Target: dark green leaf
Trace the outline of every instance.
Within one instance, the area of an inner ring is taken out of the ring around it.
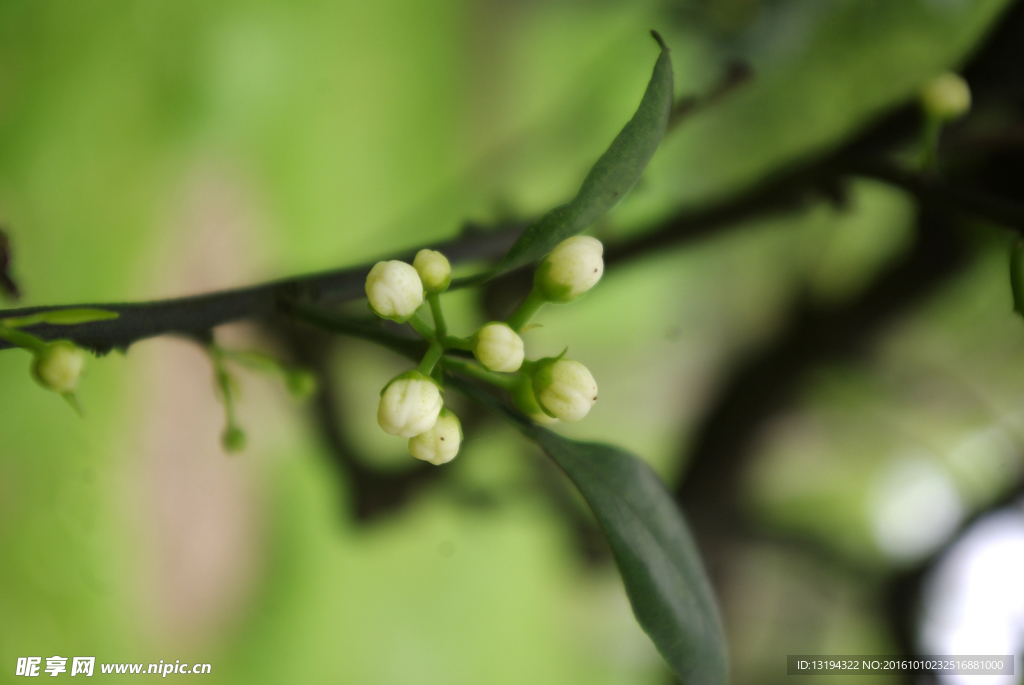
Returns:
[[[576,196],[568,203],[554,208],[526,230],[499,264],[496,271],[500,273],[534,261],[544,256],[560,242],[587,229],[619,202],[638,180],[658,146],[666,130],[673,103],[673,75],[670,53],[658,34],[652,31],[662,48],[646,91],[635,114],[591,169]]]
[[[645,462],[614,446],[570,440],[538,425],[526,431],[567,474],[586,499],[611,546],[637,620],[684,683],[727,683],[727,662],[724,640],[715,602],[697,551],[681,513],[659,478]]]
[[[587,501],[612,549],[637,620],[684,684],[723,685],[728,682],[726,648],[715,601],[685,519],[661,481],[645,462],[619,448],[605,444],[574,441],[535,424],[508,409],[479,389],[455,377],[447,381],[514,424],[528,437],[534,440],[566,473]]]

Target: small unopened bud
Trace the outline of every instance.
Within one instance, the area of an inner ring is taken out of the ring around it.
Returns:
[[[419,275],[414,267],[401,261],[393,260],[378,262],[370,271],[366,280],[365,289],[370,306],[377,315],[387,319],[403,322],[410,318],[422,304],[424,295],[423,286]]]
[[[588,236],[575,236],[562,241],[540,264],[535,274],[535,287],[551,302],[569,302],[581,296],[599,281],[604,271],[603,254],[603,245],[599,240]]]
[[[427,249],[423,249],[418,252],[414,259],[413,266],[418,273],[425,289],[429,293],[440,293],[447,289],[451,281],[451,268],[448,259],[440,252]]]
[[[431,378],[415,370],[401,375],[392,380],[382,391],[377,416],[378,423],[385,432],[407,439],[428,431],[435,425],[443,403],[438,386]]]
[[[308,371],[303,369],[294,369],[289,371],[286,376],[286,386],[288,391],[291,396],[297,399],[306,399],[314,395],[317,390],[317,384],[316,377]]]
[[[68,341],[56,341],[46,345],[41,351],[37,353],[32,366],[32,374],[36,381],[44,387],[62,394],[74,392],[85,366],[86,360],[85,352]]]
[[[225,451],[229,453],[236,453],[244,450],[247,443],[247,437],[244,431],[237,426],[231,425],[222,434],[221,439],[222,445]]]
[[[446,409],[442,409],[434,426],[429,430],[410,439],[408,445],[410,453],[416,458],[439,466],[450,461],[457,455],[463,435],[460,422],[454,413]]]
[[[536,398],[543,410],[550,415],[567,422],[577,421],[585,417],[597,399],[598,393],[596,381],[585,366],[576,361],[561,359],[539,364],[533,378],[533,386]]]
[[[920,96],[922,105],[928,115],[940,121],[950,121],[961,117],[970,109],[971,101],[971,93],[968,85],[962,77],[952,72],[947,72],[935,78],[924,86]]]
[[[473,336],[473,352],[479,362],[489,370],[501,372],[515,372],[521,367],[524,357],[524,344],[520,336],[505,323],[496,322],[484,325]]]

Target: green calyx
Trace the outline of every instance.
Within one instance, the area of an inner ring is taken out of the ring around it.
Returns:
[[[552,418],[558,418],[540,403],[536,398],[537,388],[543,388],[553,383],[552,369],[555,363],[563,359],[569,350],[567,346],[559,355],[540,359],[533,363],[531,371],[527,372],[530,378],[530,390],[533,400],[540,412]]]
[[[568,351],[568,347],[565,347],[561,353],[554,357],[548,357],[539,359],[531,363],[534,367],[533,373],[535,375],[544,367],[550,368],[550,366],[564,358]]]
[[[532,417],[542,414],[552,416],[546,412],[537,400],[534,390],[532,376],[526,373],[520,373],[517,380],[510,393],[514,406],[528,416]]]
[[[380,392],[381,397],[393,383],[402,380],[413,380],[426,381],[435,385],[442,393],[444,389],[440,382],[430,375],[425,374],[415,369],[413,369],[398,375],[393,378],[384,386]]]
[[[554,282],[548,274],[551,268],[551,263],[544,259],[534,273],[534,287],[544,298],[547,302],[560,303],[569,303],[585,295],[586,291],[575,296],[572,296],[572,286]]]

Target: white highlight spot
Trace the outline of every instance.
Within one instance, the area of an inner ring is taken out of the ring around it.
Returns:
[[[963,503],[955,484],[945,469],[926,453],[903,455],[883,471],[878,478],[869,501],[871,520],[877,544],[888,556],[897,561],[904,562],[920,558],[940,546],[957,528],[963,517]]]
[[[1015,685],[1020,682],[1021,654],[1024,649],[1024,514],[1018,508],[991,515],[974,525],[946,556],[926,584],[921,640],[926,653],[938,655],[981,655],[1016,654],[1015,675],[943,675],[940,682],[959,685]]]

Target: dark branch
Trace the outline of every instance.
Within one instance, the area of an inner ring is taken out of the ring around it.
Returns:
[[[683,97],[674,104],[670,117],[668,126],[670,131],[676,128],[689,117],[719,102],[750,81],[754,75],[752,67],[747,63],[736,61],[727,65],[725,72],[717,83],[703,96],[691,95]]]
[[[912,137],[917,128],[917,116],[911,108],[903,108],[875,122],[830,153],[789,165],[786,169],[768,175],[767,180],[703,208],[685,211],[637,238],[606,247],[606,264],[610,267],[663,248],[707,237],[751,220],[802,211],[811,203],[827,199],[840,206],[845,202],[845,184],[851,175],[867,175],[908,190],[924,202],[981,216],[1021,230],[1024,225],[1024,207],[979,193],[955,190],[877,161],[889,150]],[[37,325],[24,329],[45,340],[64,338],[101,354],[115,348],[124,349],[140,339],[172,333],[207,341],[217,325],[248,319],[265,319],[289,303],[322,305],[335,304],[362,297],[365,278],[371,264],[364,265],[209,294],[155,302],[101,305],[72,305],[76,307],[99,307],[120,313],[120,318],[70,326]],[[444,252],[453,263],[469,260],[493,260],[504,254],[525,226],[518,224],[487,231],[469,227],[459,238],[431,246]],[[34,307],[0,312],[1,319],[65,307]],[[738,76],[725,79],[724,93],[743,80]],[[416,249],[389,258],[410,260]],[[0,339],[0,351],[12,345]]]
[[[922,204],[934,208],[954,212],[963,217],[980,218],[1024,234],[1024,206],[998,197],[944,182],[940,179],[910,173],[891,165],[879,164],[861,166],[857,171],[866,177],[873,178],[903,189],[913,196]]]
[[[713,578],[718,566],[726,564],[729,547],[746,534],[750,524],[741,497],[741,483],[754,450],[756,438],[769,419],[794,404],[807,372],[823,362],[857,360],[886,325],[904,315],[965,267],[970,255],[955,228],[944,214],[924,210],[919,218],[918,237],[910,253],[884,273],[870,288],[851,302],[824,311],[807,299],[798,302],[783,333],[773,343],[738,366],[709,410],[683,460],[689,465],[675,493],[687,514]]]
[[[284,301],[324,305],[362,297],[365,278],[371,264],[364,265],[267,283],[250,287],[190,297],[144,303],[73,305],[66,306],[103,308],[120,313],[119,319],[69,326],[36,325],[25,330],[45,340],[65,338],[102,355],[115,348],[124,349],[139,340],[165,334],[176,334],[206,340],[217,325],[248,319],[262,319],[276,312]],[[878,122],[835,153],[803,163],[750,190],[744,190],[708,208],[670,220],[661,227],[635,241],[609,248],[607,259],[612,264],[666,245],[697,238],[723,227],[760,215],[802,209],[810,196],[820,196],[823,185],[833,185],[852,150],[877,149],[913,133],[913,119],[903,111]],[[486,232],[472,227],[450,242],[430,246],[444,252],[451,262],[495,259],[503,255],[526,226],[521,224]],[[0,319],[60,308],[52,306],[0,311]],[[389,257],[409,260],[417,250]],[[0,339],[0,351],[12,346]]]
[[[144,303],[76,305],[106,309],[121,314],[117,319],[70,326],[37,325],[24,329],[45,340],[69,339],[86,348],[103,355],[113,349],[125,349],[138,340],[168,334],[205,339],[213,327],[245,319],[263,319],[277,312],[283,303],[296,301],[323,305],[345,302],[364,296],[364,283],[371,264],[276,281],[249,287],[196,296]],[[517,225],[488,232],[468,230],[459,238],[431,247],[442,250],[453,264],[464,261],[494,259],[503,255],[521,231],[523,226]],[[0,311],[0,319],[27,315],[42,311],[65,308],[60,305]],[[411,261],[417,249],[391,257]],[[0,339],[0,350],[11,347],[10,343]]]

